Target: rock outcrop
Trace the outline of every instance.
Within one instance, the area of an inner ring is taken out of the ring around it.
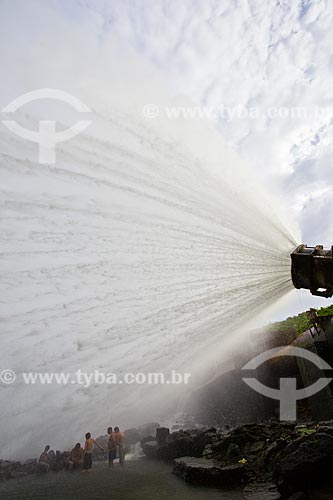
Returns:
[[[201,457],[206,446],[213,441],[213,437],[216,433],[216,429],[212,428],[207,428],[203,429],[181,430],[166,436],[162,443],[157,439],[149,441],[142,441],[141,444],[144,452],[148,457],[167,461],[171,461],[184,456]]]
[[[319,427],[316,432],[308,436],[303,436],[288,444],[284,449],[279,452],[275,458],[275,467],[273,477],[279,488],[285,494],[291,493],[305,488],[309,488],[313,485],[320,482],[324,483],[331,474],[333,459],[333,435],[327,432],[327,429]]]
[[[224,467],[218,462],[204,458],[182,457],[182,458],[174,460],[174,467],[173,472],[179,475],[187,482],[194,484],[206,485],[218,487],[221,487],[240,484],[244,476],[244,465],[238,464]]]
[[[277,500],[281,498],[286,499],[292,495],[304,495],[303,491],[313,488],[330,480],[333,460],[333,422],[299,426],[292,423],[280,422],[271,422],[258,424],[249,424],[223,431],[212,428],[195,429],[175,432],[167,436],[161,441],[156,439],[142,442],[143,451],[148,457],[168,461],[174,461],[174,472],[188,482],[195,484],[210,484],[216,486],[225,486],[229,484],[248,485],[244,492],[245,499]]]
[[[254,483],[243,489],[244,500],[281,500],[282,497],[275,484],[271,483]]]

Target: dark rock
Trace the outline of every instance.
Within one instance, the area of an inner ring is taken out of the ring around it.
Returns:
[[[255,454],[262,451],[267,445],[268,444],[264,441],[255,441],[257,442],[250,443],[244,446],[244,454]]]
[[[287,499],[289,500],[308,500],[308,497],[304,494],[306,493],[300,492],[298,492],[292,495],[292,496]]]
[[[318,426],[318,428],[317,432],[325,432],[323,433],[328,434],[333,435],[333,427],[332,422],[330,426],[326,423],[327,424],[322,424]]]
[[[8,470],[12,468],[12,462],[3,460],[3,461],[0,462],[0,470],[3,471]]]
[[[25,461],[22,467],[23,471],[29,474],[31,474],[35,472],[37,464],[37,460],[35,459],[29,459]]]
[[[248,486],[242,492],[245,500],[279,500],[282,498],[275,484],[269,483],[256,483]]]
[[[240,455],[255,454],[265,449],[270,445],[280,439],[284,440],[289,438],[293,435],[297,437],[295,433],[295,425],[286,423],[270,423],[268,424],[249,424],[241,426],[219,435],[220,438],[213,443],[213,449],[216,455],[222,457],[227,455],[230,444],[239,446],[240,451]]]
[[[246,469],[246,479],[254,483],[266,483],[276,483],[280,492],[270,486],[262,498],[280,498],[280,493],[286,498],[301,489],[315,487],[318,483],[326,484],[331,476],[330,469],[333,462],[333,435],[331,431],[332,423],[296,427],[294,423],[282,422],[268,422],[270,423],[248,424],[222,432],[215,429],[195,429],[178,431],[171,434],[162,442],[151,438],[142,442],[144,452],[148,457],[169,461],[176,459],[181,459],[174,469],[185,478],[190,477],[192,482],[196,482],[195,475],[198,474],[198,482],[215,482],[215,476],[220,478],[220,469],[224,469],[229,466]],[[257,499],[261,498],[257,492]],[[261,485],[262,492],[265,486]]]
[[[37,461],[37,459],[33,458],[31,459],[29,459],[25,460],[24,464],[23,465],[25,466],[36,465]]]
[[[50,469],[53,471],[57,472],[65,468],[68,463],[69,460],[68,459],[61,451],[57,450],[55,456],[55,460],[53,460],[50,464]]]
[[[147,441],[142,443],[143,452],[147,457],[152,458],[158,459],[158,444],[156,440],[150,440],[152,441]]]
[[[240,447],[236,444],[231,442],[228,447],[226,454],[226,457],[227,459],[236,460],[240,459],[241,457]]]
[[[193,456],[200,457],[202,453],[203,449],[199,451],[195,452],[196,442],[192,434],[186,433],[182,431],[177,431],[179,432],[172,433],[165,442],[162,448],[160,448],[159,453],[160,458],[167,460],[172,460],[172,459],[184,456]]]
[[[327,481],[331,474],[331,466],[333,459],[333,436],[323,433],[317,432],[297,441],[297,446],[295,449],[295,442],[283,449],[277,458],[275,466],[274,480],[279,485],[279,489],[285,494],[291,494],[298,491],[301,488],[307,488],[318,483]]]
[[[184,431],[183,430],[172,433],[167,437],[162,445],[159,445],[156,440],[141,442],[144,453],[149,457],[169,461],[184,456],[201,457],[205,446],[213,441],[215,437],[216,430],[210,428],[208,429],[195,429]]]
[[[156,440],[159,446],[163,445],[168,437],[169,437],[170,433],[169,429],[164,427],[159,427],[161,428],[156,429]]]
[[[187,482],[194,484],[208,485],[218,487],[233,485],[240,483],[244,475],[244,466],[240,464],[225,467],[220,463],[216,461],[204,458],[188,457],[183,457],[174,460],[174,467],[173,472],[178,475],[179,475]]]
[[[27,472],[21,471],[15,471],[15,470],[10,472],[10,478],[16,479],[22,477],[27,476],[28,474]]]
[[[203,451],[202,456],[206,458],[210,458],[211,457],[213,452],[212,449],[212,444],[207,444],[209,445],[206,445]]]
[[[147,442],[154,441],[156,441],[154,436],[147,436],[143,438],[140,443],[141,443],[141,447],[142,446]]]
[[[257,480],[263,480],[267,482],[271,482],[273,477],[274,472],[276,467],[276,457],[279,453],[279,452],[290,444],[290,440],[280,438],[275,441],[271,443],[267,443],[266,447],[259,453],[253,454],[251,457],[251,462],[252,466],[256,473]]]
[[[48,463],[44,462],[38,462],[36,465],[36,473],[41,474],[49,472],[50,468],[50,465]]]
[[[11,476],[12,472],[17,471],[21,465],[20,462],[14,461],[10,461],[2,460],[0,463],[0,470],[1,480],[9,479]]]
[[[56,459],[56,455],[54,451],[55,450],[50,450],[48,453],[48,459],[47,461],[52,468],[52,464],[55,463]]]

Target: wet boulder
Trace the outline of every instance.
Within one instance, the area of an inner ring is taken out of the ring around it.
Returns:
[[[159,447],[157,442],[154,438],[150,440],[149,439],[141,441],[141,445],[144,453],[148,458],[156,459],[160,458],[158,454]]]
[[[276,458],[274,474],[273,478],[278,485],[280,490],[286,495],[290,495],[304,488],[310,487],[314,485],[327,482],[327,478],[331,478],[331,471],[333,459],[333,435],[318,431],[312,435],[296,440],[288,446],[284,448]]]
[[[275,484],[271,483],[255,483],[247,486],[242,492],[245,500],[278,500],[283,499]]]
[[[28,473],[21,470],[14,470],[10,472],[10,478],[12,479],[16,479],[27,476],[28,474]]]
[[[35,472],[36,470],[37,463],[37,459],[27,459],[23,464],[22,468],[24,472],[28,473],[26,474],[31,474]]]
[[[169,461],[184,456],[201,457],[206,446],[214,440],[216,429],[209,428],[207,429],[199,429],[185,430],[178,431],[166,436],[162,444],[161,445],[157,439],[150,441],[142,442],[142,448],[147,457]]]
[[[288,500],[308,500],[308,496],[305,493],[301,492],[297,492],[288,498]]]
[[[216,461],[204,458],[190,457],[182,457],[174,460],[174,465],[173,472],[183,478],[187,482],[198,485],[207,485],[217,487],[221,487],[235,485],[239,485],[243,479],[245,470],[244,465],[240,464],[229,466],[224,466],[220,463]]]
[[[161,427],[157,429],[156,430],[156,440],[159,446],[164,445],[165,442],[168,437],[169,437],[170,433],[169,429],[165,427]]]
[[[36,464],[36,468],[35,470],[37,474],[43,474],[49,472],[50,468],[50,465],[48,463],[44,462],[39,462]]]
[[[1,460],[0,463],[0,475],[2,480],[10,478],[13,472],[18,471],[21,465],[20,462],[14,461],[5,460]]]

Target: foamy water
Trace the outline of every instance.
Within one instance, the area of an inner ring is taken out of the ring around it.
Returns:
[[[48,443],[54,448],[69,449],[89,430],[96,435],[104,434],[108,425],[128,428],[147,421],[172,421],[172,415],[180,411],[189,392],[222,368],[239,327],[291,289],[289,253],[297,244],[270,198],[248,168],[224,143],[220,133],[203,120],[144,118],[142,111],[149,102],[157,105],[190,104],[185,96],[177,96],[173,84],[150,67],[146,61],[124,49],[121,39],[101,25],[99,16],[74,20],[40,1],[37,17],[29,4],[9,8],[0,33],[0,46],[3,77],[0,82],[0,109],[24,93],[43,88],[60,89],[83,101],[93,111],[83,116],[68,105],[47,98],[27,104],[10,117],[29,130],[38,130],[40,119],[57,121],[57,132],[87,118],[92,124],[81,134],[57,145],[55,164],[38,163],[38,145],[12,133],[0,122],[0,214],[1,331],[0,370],[14,369],[18,378],[13,385],[0,384],[1,458],[34,456]],[[168,377],[171,370],[191,373],[190,385],[113,385],[93,383],[86,387],[76,384],[24,385],[21,372],[75,372],[79,369],[85,372],[115,373],[121,378],[125,372],[162,372]]]
[[[10,454],[19,431],[19,449],[23,449],[38,435],[40,441],[54,439],[58,448],[89,430],[104,429],[110,420],[125,427],[160,414],[171,396],[179,397],[182,392],[177,387],[117,386],[95,385],[85,388],[74,385],[25,386],[19,375],[30,370],[54,372],[82,370],[90,373],[96,369],[106,373],[191,371],[195,385],[195,373],[203,368],[202,359],[209,366],[209,353],[219,348],[237,325],[290,290],[289,252],[295,245],[293,238],[272,211],[259,188],[247,185],[249,179],[237,157],[222,145],[215,163],[188,148],[188,142],[177,142],[157,127],[153,128],[136,114],[124,116],[114,108],[111,119],[101,113],[94,112],[91,129],[57,148],[56,165],[42,165],[37,163],[37,146],[4,130],[0,137],[2,154],[1,167],[1,367],[15,370],[19,376],[15,384],[1,387],[2,454]],[[22,118],[24,125],[33,128],[36,124],[30,116]],[[193,141],[201,142],[200,136],[193,136]]]

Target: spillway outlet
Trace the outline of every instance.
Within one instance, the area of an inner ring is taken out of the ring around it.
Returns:
[[[301,243],[291,254],[291,274],[293,285],[298,289],[304,288],[310,290],[311,294],[327,298],[332,297],[333,293],[333,246],[329,249],[324,249],[322,245],[317,245],[313,247]]]

